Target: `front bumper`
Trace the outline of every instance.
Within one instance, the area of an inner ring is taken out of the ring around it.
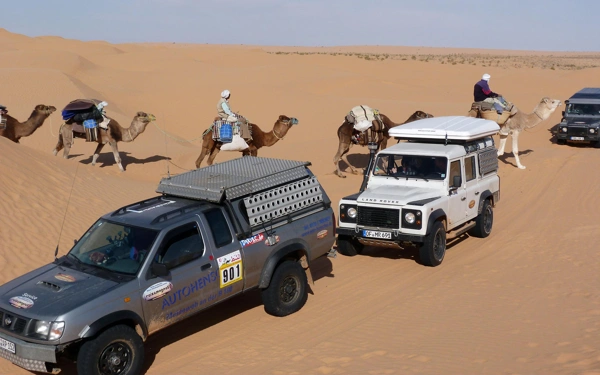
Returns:
[[[45,345],[29,343],[13,337],[0,333],[0,338],[15,344],[15,354],[5,349],[0,348],[0,357],[4,358],[18,366],[31,371],[48,372],[46,363],[57,363],[56,353],[58,348],[54,345]]]
[[[391,230],[382,230],[392,232],[392,239],[390,240],[375,239],[362,236],[362,229],[357,232],[353,229],[345,228],[341,228],[337,227],[336,230],[336,235],[343,235],[348,236],[354,238],[363,238],[371,240],[376,240],[379,242],[388,242],[393,243],[408,242],[419,243],[424,242],[426,236],[420,235],[414,235],[399,233],[395,233]]]
[[[595,127],[595,133],[589,133],[589,128],[581,128],[567,127],[567,131],[566,133],[559,130],[556,134],[556,138],[561,140],[572,141],[588,141],[586,142],[595,141],[600,141],[600,135]]]

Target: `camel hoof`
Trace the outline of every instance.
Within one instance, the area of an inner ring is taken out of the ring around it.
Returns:
[[[502,156],[504,153],[505,152],[498,152],[498,156]]]
[[[518,166],[519,169],[526,169],[526,167],[522,165]]]
[[[54,156],[57,156],[58,150],[55,149],[52,151]]]
[[[338,172],[334,173],[339,177],[342,178],[346,178],[346,176],[341,173],[336,173]]]

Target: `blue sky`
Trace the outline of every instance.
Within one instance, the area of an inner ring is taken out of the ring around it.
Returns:
[[[465,0],[372,0],[368,1],[346,0],[106,0],[99,2],[64,0],[3,0],[1,8],[2,19],[0,26],[10,31],[30,36],[53,35],[82,40],[105,40],[112,43],[133,42],[162,42],[299,46],[379,45],[483,48],[555,51],[600,51],[600,0],[543,0],[511,0],[489,1]]]

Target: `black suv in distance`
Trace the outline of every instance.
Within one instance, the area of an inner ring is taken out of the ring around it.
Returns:
[[[562,112],[563,117],[558,127],[556,135],[557,140],[557,144],[565,144],[568,142],[589,142],[591,146],[599,147],[600,135],[600,88],[583,88],[565,101],[566,106],[566,110]]]

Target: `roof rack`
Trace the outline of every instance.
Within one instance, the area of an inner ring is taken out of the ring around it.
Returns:
[[[307,167],[312,163],[306,162],[249,156],[243,157],[205,167],[178,175],[161,179],[156,191],[164,194],[186,198],[204,200],[219,203],[224,199],[233,199],[249,195],[304,178],[310,176]]]
[[[499,132],[500,128],[496,122],[480,118],[461,116],[443,116],[423,119],[394,127],[389,130],[389,135],[398,139],[431,140],[442,140],[448,143],[453,143],[469,141],[473,141],[484,137],[493,135]]]
[[[159,201],[165,200],[162,196],[157,196],[125,206],[122,207],[113,212],[111,215],[112,216],[122,215],[126,213],[134,210],[136,211],[140,211],[147,207],[152,206]]]

